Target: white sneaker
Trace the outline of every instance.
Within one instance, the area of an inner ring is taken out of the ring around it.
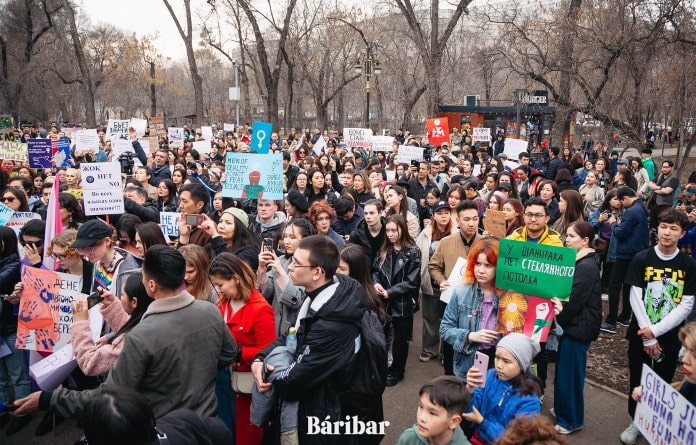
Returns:
[[[607,293],[602,293],[601,296],[601,300],[604,301],[608,301],[609,299],[609,297]]]
[[[633,445],[636,443],[637,439],[641,434],[637,426],[632,422],[622,433],[620,436],[620,441],[625,445]]]
[[[388,365],[390,368],[391,364],[392,366],[393,358],[391,350],[388,350]]]

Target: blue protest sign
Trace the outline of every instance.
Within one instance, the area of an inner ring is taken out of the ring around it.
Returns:
[[[58,140],[52,140],[52,147],[54,160],[56,167],[70,166],[72,165],[69,161],[71,158],[69,140],[67,139],[60,139]]]
[[[32,168],[52,168],[52,140],[48,138],[32,138],[27,140],[28,157],[29,167]]]
[[[282,154],[263,154],[227,153],[225,179],[222,192],[223,197],[227,197],[247,199],[268,199],[279,200],[283,199],[283,177]]]
[[[270,141],[272,130],[272,124],[270,123],[255,121],[252,128],[252,136],[250,150],[260,154],[265,154],[269,153]]]
[[[9,222],[12,217],[14,213],[14,210],[2,203],[0,203],[0,226],[4,226]]]

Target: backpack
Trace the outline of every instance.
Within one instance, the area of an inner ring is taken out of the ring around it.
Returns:
[[[366,310],[361,318],[360,327],[361,345],[358,353],[355,373],[352,380],[349,391],[350,392],[382,397],[386,384],[387,372],[387,352],[386,341],[383,328],[377,315],[373,310]]]

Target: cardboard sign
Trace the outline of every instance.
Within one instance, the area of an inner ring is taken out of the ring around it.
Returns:
[[[122,189],[121,172],[120,164],[117,162],[104,162],[102,163],[84,163],[80,165],[81,175],[83,187],[84,207],[86,215],[121,214],[125,212],[124,205],[124,197]]]
[[[343,130],[344,142],[347,147],[362,147],[367,150],[371,147],[372,143],[372,130],[364,128],[344,128]]]
[[[109,119],[108,122],[106,134],[106,139],[111,139],[113,135],[120,135],[126,138],[129,138],[129,132],[130,120],[121,120]]]
[[[149,151],[145,150],[146,144],[145,145],[144,142],[148,142],[147,146],[149,150],[150,153],[155,153],[159,148],[159,137],[157,136],[147,136],[149,137],[144,137],[138,139],[143,147],[143,148],[147,154],[148,152]]]
[[[88,151],[93,149],[95,153],[99,151],[99,137],[96,129],[87,129],[85,130],[77,130],[74,134],[73,140],[76,149]]]
[[[52,140],[49,138],[35,138],[27,140],[27,150],[29,165],[30,168],[52,168],[52,159],[53,155],[52,150]]]
[[[59,349],[68,344],[70,337],[69,329],[73,322],[72,309],[71,305],[81,294],[81,277],[32,267],[22,266],[22,282],[24,286],[19,306],[16,347],[22,349],[28,349],[52,353],[54,349]]]
[[[463,279],[466,269],[467,261],[464,257],[459,257],[456,262],[452,270],[448,279],[450,286],[442,292],[439,299],[445,303],[449,303],[455,288],[463,283]]]
[[[552,246],[526,242],[501,239],[496,274],[496,287],[521,293],[550,299],[556,297],[563,301],[567,301],[570,294],[575,268],[575,250],[570,248]]]
[[[184,131],[183,127],[169,127],[168,130],[168,143],[170,148],[178,149],[184,147]]]
[[[404,163],[410,165],[411,160],[423,160],[423,154],[424,148],[408,145],[401,145],[398,150],[397,157],[397,163]]]
[[[252,137],[249,149],[259,154],[265,154],[269,153],[271,133],[272,133],[272,124],[266,122],[254,121],[252,128]]]
[[[372,136],[372,152],[391,152],[393,149],[393,144],[394,138],[391,136]]]
[[[651,444],[691,444],[696,443],[696,407],[653,370],[643,363],[641,379],[641,401],[637,405],[634,417],[634,422],[646,440]]]
[[[226,197],[248,199],[271,199],[278,200],[283,199],[283,184],[284,176],[282,166],[282,154],[267,154],[263,155],[243,153],[227,153],[226,162],[225,179],[221,196]]]
[[[433,119],[428,119],[426,123],[427,125],[427,134],[428,142],[433,145],[440,146],[445,142],[450,144],[450,133],[447,118],[437,118]]]
[[[168,236],[179,237],[179,223],[181,219],[181,214],[177,212],[160,212],[160,226],[164,235],[165,235],[165,240]]]
[[[0,159],[7,160],[11,160],[17,162],[28,162],[27,153],[27,143],[22,143],[10,141],[0,141]]]
[[[506,235],[506,226],[505,213],[501,211],[496,210],[486,209],[485,216],[483,221],[484,229],[489,232],[493,236],[499,238],[504,238]]]
[[[157,134],[164,133],[166,130],[164,123],[164,120],[162,116],[153,116],[149,118],[149,122],[150,134]]]
[[[484,142],[491,143],[491,132],[490,128],[477,127],[472,129],[472,142],[476,143],[477,142]]]

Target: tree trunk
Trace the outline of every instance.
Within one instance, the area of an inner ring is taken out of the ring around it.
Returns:
[[[82,79],[80,85],[82,92],[85,111],[86,128],[96,128],[96,115],[94,93],[91,72],[87,63],[84,51],[77,27],[74,11],[68,0],[63,0],[63,4],[68,15],[70,30],[70,34],[73,47]]]

